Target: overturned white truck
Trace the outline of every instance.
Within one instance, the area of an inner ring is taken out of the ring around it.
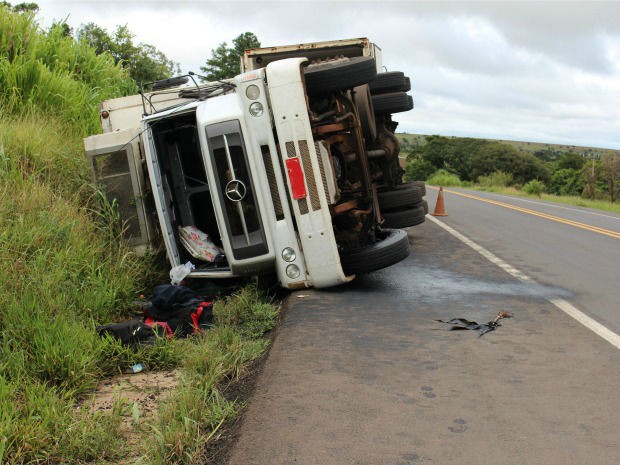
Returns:
[[[194,74],[155,82],[140,94],[101,103],[101,119],[104,133],[86,138],[84,144],[96,178],[110,198],[116,198],[129,242],[138,247],[163,247],[173,268],[189,261],[196,265],[189,278],[212,278],[274,273],[284,288],[329,287],[350,281],[357,274],[370,272],[395,264],[409,255],[408,237],[400,228],[421,224],[427,210],[422,183],[403,184],[398,155],[399,149],[391,114],[412,109],[409,78],[398,72],[381,73],[380,49],[366,39],[347,40],[248,50],[242,60],[242,73],[233,79],[202,84]],[[187,228],[200,236],[209,235],[212,249],[220,251],[207,259],[188,245]]]

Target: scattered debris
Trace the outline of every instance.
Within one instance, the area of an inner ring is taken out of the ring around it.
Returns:
[[[188,261],[184,264],[173,267],[170,271],[170,277],[172,285],[179,285],[185,278],[190,272],[196,268],[194,264],[190,261]]]
[[[132,346],[142,343],[152,343],[158,337],[170,337],[177,336],[186,337],[200,332],[211,327],[213,323],[213,306],[212,297],[206,298],[199,295],[196,291],[184,286],[164,284],[155,287],[149,302],[143,302],[143,316],[142,320],[135,319],[118,323],[108,324],[96,327],[98,334],[102,336],[108,335],[119,340],[122,344]]]
[[[500,311],[495,318],[495,319],[486,323],[479,323],[462,318],[454,318],[448,321],[440,320],[435,321],[452,325],[449,331],[460,330],[479,330],[479,337],[493,330],[502,325],[498,322],[502,319],[513,317],[513,314],[504,311]]]

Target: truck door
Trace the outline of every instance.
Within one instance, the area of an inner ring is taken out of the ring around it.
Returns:
[[[123,226],[123,233],[130,246],[134,247],[138,252],[144,252],[148,246],[152,246],[154,237],[154,224],[145,204],[146,190],[145,173],[140,149],[138,129],[129,129],[89,137],[84,140],[85,150],[92,169],[94,180],[102,189],[109,201],[116,203]]]

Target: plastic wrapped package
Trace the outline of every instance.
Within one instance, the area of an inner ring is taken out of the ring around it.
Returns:
[[[181,243],[192,256],[197,259],[208,262],[213,262],[217,256],[223,253],[223,249],[215,244],[208,235],[194,226],[179,227],[179,238]]]

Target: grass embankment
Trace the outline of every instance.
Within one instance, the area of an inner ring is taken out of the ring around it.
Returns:
[[[268,344],[259,337],[274,325],[278,310],[251,287],[215,307],[217,326],[201,335],[187,340],[159,340],[151,346],[133,350],[97,335],[94,326],[126,318],[132,302],[154,278],[151,260],[136,256],[119,241],[117,215],[91,182],[81,139],[98,128],[98,104],[101,100],[133,91],[135,85],[107,55],[99,55],[56,30],[41,32],[32,16],[12,13],[0,6],[0,267],[0,463],[20,464],[43,463],[118,463],[132,456],[144,463],[192,463],[200,459],[221,422],[235,414],[241,406],[224,398],[219,388],[242,373],[245,363],[259,355]],[[152,369],[180,368],[179,388],[161,404],[161,409],[153,416],[142,415],[137,405],[127,406],[120,395],[110,410],[94,411],[90,398],[98,381],[126,370],[138,362]],[[122,420],[130,413],[140,438],[129,445]]]

